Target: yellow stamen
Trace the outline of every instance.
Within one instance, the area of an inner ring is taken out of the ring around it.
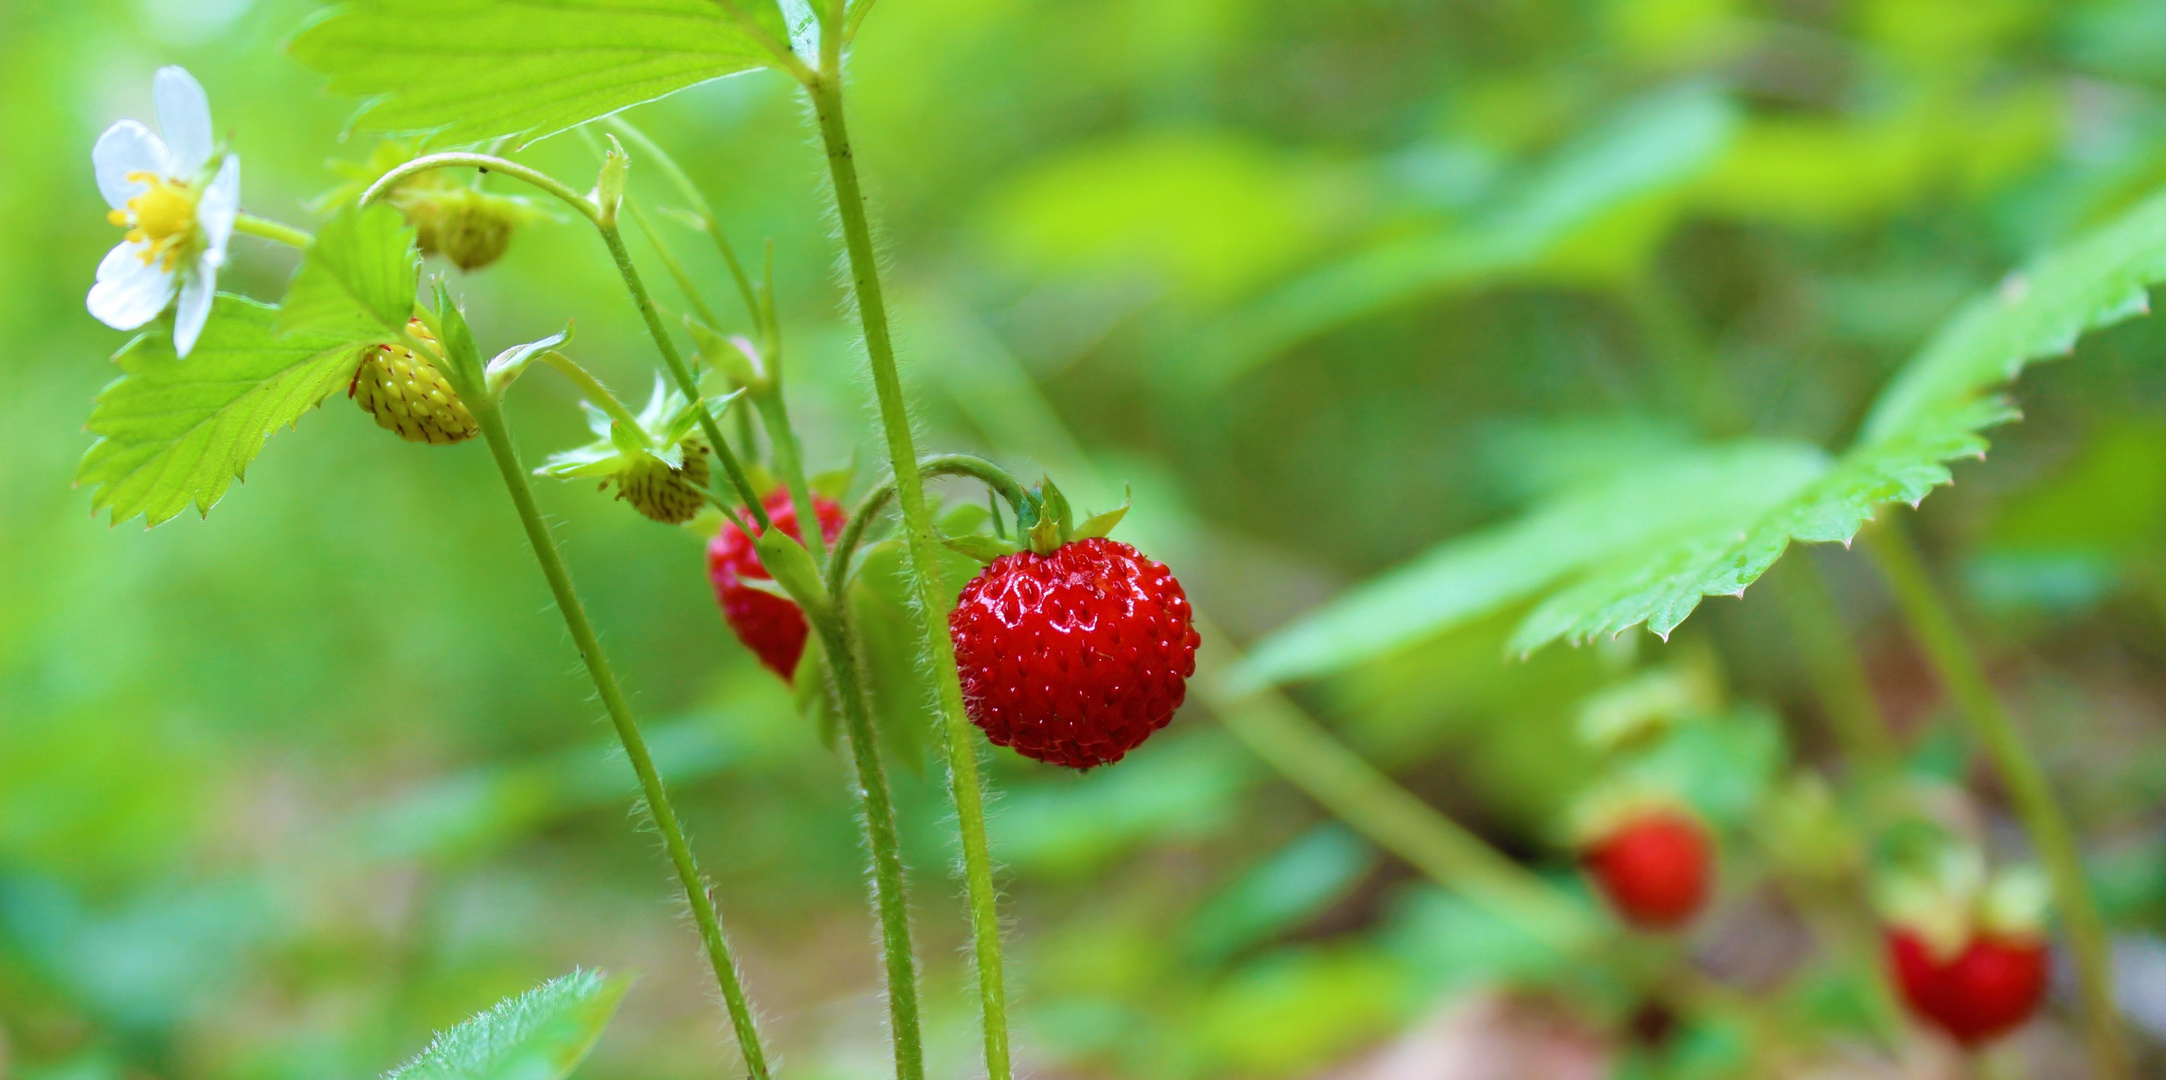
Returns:
[[[117,226],[134,226],[124,235],[127,241],[147,244],[140,256],[145,264],[160,263],[169,271],[175,269],[183,257],[191,252],[198,242],[196,223],[197,193],[185,182],[139,171],[128,173],[126,180],[146,184],[145,190],[129,200],[125,208],[110,211],[107,219]]]

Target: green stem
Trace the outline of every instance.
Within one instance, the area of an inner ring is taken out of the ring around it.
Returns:
[[[644,430],[636,417],[600,380],[570,358],[553,349],[539,354],[536,358],[559,373],[585,393],[593,402],[614,420],[636,433]]]
[[[801,448],[780,389],[779,373],[770,368],[765,383],[748,392],[768,434],[775,465],[793,502],[803,541],[816,564],[825,560],[825,541],[822,529],[818,527],[816,507],[803,464]]]
[[[2084,1025],[2093,1063],[2101,1080],[2127,1080],[2131,1075],[2130,1061],[2116,1015],[2107,935],[2086,879],[2074,835],[2040,767],[1984,673],[1983,667],[1900,522],[1890,519],[1865,532],[1867,542],[1911,628],[1994,765],[2052,881],[2076,966],[2081,992]]]
[[[714,899],[699,870],[687,840],[626,699],[593,630],[554,539],[537,506],[524,469],[496,401],[487,393],[470,395],[469,406],[489,446],[556,603],[642,787],[649,813],[661,834],[703,942],[752,1080],[768,1080],[769,1070],[749,1004],[723,932]]]
[[[664,148],[620,115],[610,117],[604,122],[612,131],[622,136],[653,161],[698,216],[701,230],[710,236],[731,273],[747,311],[758,324],[764,324],[762,305],[734,249],[720,229],[710,204],[685,171]],[[762,335],[766,334],[766,327],[761,325]]]
[[[897,1080],[922,1080],[925,1073],[917,979],[903,865],[891,797],[863,685],[863,675],[847,620],[847,598],[836,593],[832,610],[813,620],[826,653],[828,673],[845,723],[854,769],[854,792],[863,810],[866,843],[872,858],[874,902],[880,925]]]
[[[1899,764],[1901,750],[1889,722],[1872,691],[1865,669],[1851,643],[1820,568],[1805,551],[1785,562],[1785,572],[1778,576],[1778,595],[1820,701],[1839,746],[1854,768],[1866,773],[1886,775]]]
[[[698,288],[641,205],[627,194],[623,204],[631,213],[638,227],[698,317],[709,326],[717,325],[719,320],[705,301]]]
[[[888,481],[868,492],[847,520],[835,543],[835,553],[828,566],[827,590],[831,596],[840,596],[847,583],[851,560],[866,531],[896,493],[895,483]],[[1019,481],[1004,469],[987,460],[966,454],[929,455],[917,462],[921,477],[970,476],[983,481],[991,492],[1009,501],[1011,506],[1022,507],[1029,497]]]
[[[1575,953],[1595,942],[1598,925],[1591,913],[1402,787],[1326,733],[1281,694],[1269,689],[1244,693],[1226,691],[1221,667],[1210,652],[1200,652],[1195,686],[1208,708],[1242,743],[1325,808],[1435,881],[1563,952]],[[1216,630],[1198,619],[1197,628],[1208,640],[1225,640]]]
[[[308,248],[313,242],[313,236],[305,231],[267,219],[240,212],[235,218],[234,227],[236,232],[255,236],[302,249]]]
[[[671,376],[688,401],[702,402],[703,398],[696,379],[675,345],[633,262],[617,224],[597,218],[596,224]],[[710,410],[702,406],[696,411],[701,427],[730,481],[745,504],[747,511],[763,531],[771,524],[763,503],[719,429]]]
[[[381,176],[364,192],[359,201],[363,207],[376,202],[409,177],[438,168],[471,167],[504,174],[529,184],[555,197],[597,225],[602,223],[601,209],[581,193],[540,171],[507,159],[485,154],[465,152],[452,152],[429,155],[406,162]]]
[[[917,465],[913,433],[896,363],[871,232],[843,112],[839,34],[824,33],[821,72],[807,83],[826,153],[849,263],[852,283],[902,515],[909,570],[916,595],[915,615],[943,726],[951,793],[958,817],[983,1021],[983,1040],[989,1080],[1011,1080],[1001,939],[974,730],[965,715],[952,643],[943,617],[953,603],[940,577],[939,548]]]

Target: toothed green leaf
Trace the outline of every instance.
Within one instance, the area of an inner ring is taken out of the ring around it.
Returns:
[[[504,1002],[438,1035],[418,1057],[386,1074],[384,1080],[561,1080],[581,1063],[607,1026],[629,982],[624,977],[608,978],[596,971],[577,970]]]
[[[2036,262],[1960,312],[1895,379],[1870,412],[1858,444],[1832,463],[1812,447],[1779,443],[1684,451],[1553,500],[1520,520],[1441,545],[1421,560],[1369,582],[1262,642],[1237,674],[1253,684],[1326,674],[1520,601],[1542,597],[1514,634],[1509,648],[1523,653],[1560,639],[1579,642],[1639,626],[1666,637],[1707,595],[1740,595],[1794,542],[1849,542],[1882,505],[1917,502],[1950,479],[1949,463],[1986,453],[1984,430],[2018,415],[1995,388],[2033,361],[2068,352],[2080,335],[2146,311],[2146,286],[2166,280],[2166,196],[2161,194],[2113,223]]]
[[[365,131],[424,134],[432,144],[464,144],[507,135],[521,145],[703,82],[769,65],[770,57],[718,0],[352,0],[326,9],[296,36],[289,49],[297,61],[330,77],[329,90],[365,99],[352,124]],[[774,41],[789,40],[775,0],[731,0]]]
[[[350,206],[326,222],[306,252],[278,315],[279,334],[312,333],[343,335],[348,341],[389,342],[404,328],[413,312],[420,255],[413,249],[414,233],[397,210],[381,203],[366,209]]]
[[[264,446],[264,440],[350,381],[358,363],[358,348],[343,336],[304,333],[281,337],[272,331],[279,310],[242,297],[220,294],[195,348],[185,360],[174,355],[170,320],[161,320],[123,348],[114,359],[124,374],[101,391],[86,426],[97,438],[78,467],[76,483],[94,485],[93,511],[109,509],[115,525],[141,514],[151,527],[171,518],[192,503],[206,515]]]

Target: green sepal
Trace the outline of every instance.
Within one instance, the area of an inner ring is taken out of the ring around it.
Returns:
[[[753,540],[762,565],[773,579],[813,618],[825,618],[829,602],[818,565],[800,542],[779,529],[768,529]]]
[[[595,190],[595,200],[600,209],[601,222],[605,227],[614,225],[623,199],[628,177],[630,160],[613,135],[605,135],[610,144],[597,178]]]
[[[445,374],[461,397],[479,397],[486,387],[486,373],[471,329],[454,301],[446,284],[439,280],[434,283],[435,315],[440,327],[438,338],[444,350]]]
[[[981,534],[968,534],[957,536],[942,536],[942,543],[950,549],[980,562],[988,564],[1002,557],[1019,553],[1024,550],[1023,546],[1012,541]]]
[[[1132,505],[1132,490],[1124,486],[1124,502],[1117,508],[1094,516],[1086,520],[1069,535],[1071,540],[1098,538],[1106,537],[1119,523],[1129,511]]]
[[[1026,533],[1029,549],[1041,555],[1050,555],[1068,540],[1072,525],[1072,508],[1050,477],[1045,477],[1033,494],[1037,512],[1036,520],[1028,526]]]
[[[699,349],[700,356],[740,386],[751,388],[764,387],[768,381],[748,343],[740,337],[730,336],[708,326],[692,315],[686,315],[683,320]]]
[[[809,489],[815,494],[839,501],[846,495],[855,478],[860,465],[857,454],[854,450],[850,463],[844,467],[819,473],[810,477],[807,482]]]
[[[811,721],[821,744],[832,751],[838,746],[840,725],[828,692],[825,649],[818,634],[808,634],[800,659],[792,675],[792,692],[793,702],[801,718]]]
[[[544,338],[504,350],[486,365],[486,382],[491,395],[501,398],[512,382],[519,378],[534,359],[545,353],[559,348],[573,340],[574,324],[569,319],[564,330]]]

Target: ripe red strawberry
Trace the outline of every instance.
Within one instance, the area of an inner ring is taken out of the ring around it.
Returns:
[[[1183,700],[1199,640],[1184,591],[1168,569],[1125,544],[1098,536],[1061,543],[1045,555],[1031,549],[998,557],[967,585],[949,619],[968,715],[990,740],[1036,760],[1082,769],[1116,762],[1168,722]]]
[[[1922,935],[1911,929],[1896,926],[1885,933],[1886,956],[1898,987],[1910,1010],[1966,1047],[1974,1047],[2018,1027],[2036,1011],[2048,981],[2049,961],[2045,942],[2037,937],[1978,932],[1951,955],[1937,955]]]
[[[808,628],[800,608],[790,600],[748,585],[746,581],[771,582],[755,551],[753,538],[727,522],[708,546],[707,559],[710,578],[727,621],[738,638],[771,670],[790,682],[804,648]],[[786,490],[769,496],[764,504],[774,526],[790,536],[802,539],[794,504]],[[846,513],[839,504],[822,496],[814,496],[814,505],[823,538],[831,543],[846,523]]]
[[[1599,887],[1627,922],[1644,930],[1671,930],[1690,920],[1702,908],[1710,890],[1714,857],[1713,841],[1701,825],[1684,812],[1668,809],[1649,809],[1624,820],[1588,847],[1581,859]]]

